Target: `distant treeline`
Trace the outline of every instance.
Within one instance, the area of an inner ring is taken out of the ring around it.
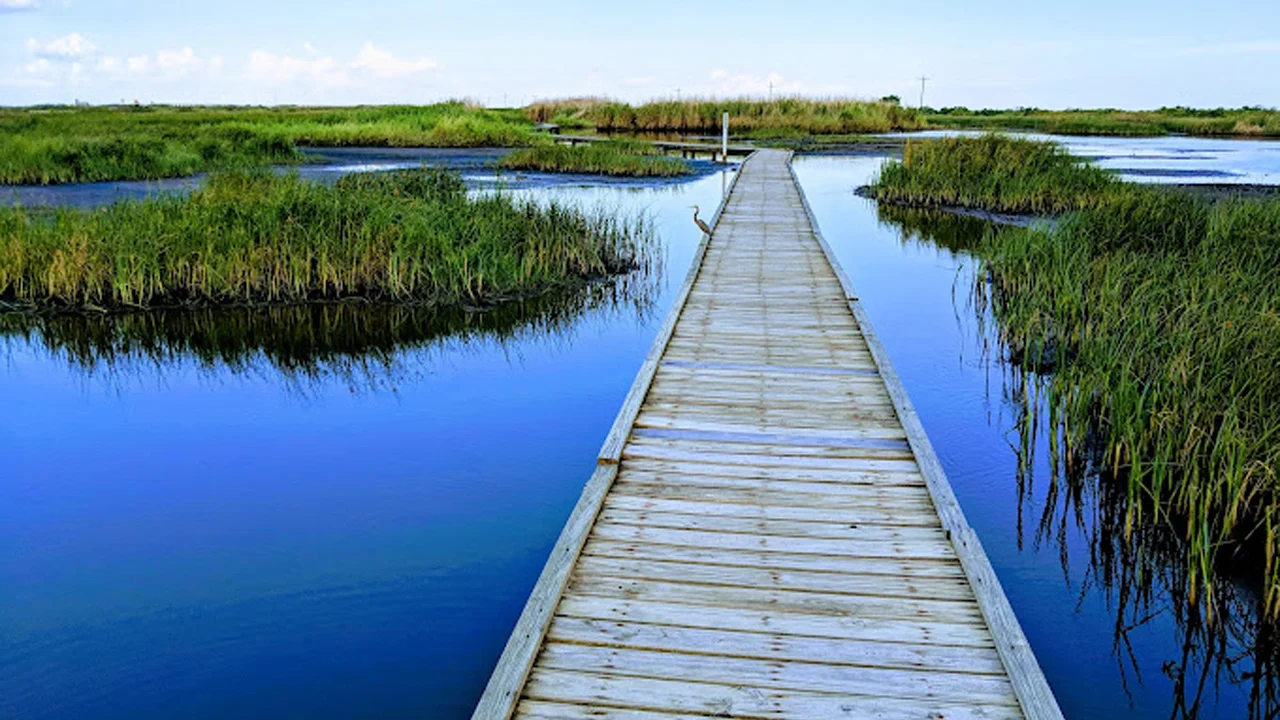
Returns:
[[[456,101],[427,106],[378,106],[338,108],[125,106],[80,108],[52,107],[0,110],[0,184],[36,184],[178,177],[206,171],[298,161],[297,146],[500,147],[526,146],[535,142],[531,122],[518,110],[490,110]]]
[[[1057,134],[1079,134],[1133,136],[1155,136],[1175,133],[1197,135],[1243,136],[1280,136],[1280,111],[1258,107],[1200,109],[1179,106],[1147,111],[1131,111],[1116,109],[1047,110],[1032,108],[1005,110],[981,109],[973,110],[965,107],[925,108],[924,116],[930,126],[940,128],[998,130],[1026,130]]]
[[[573,98],[535,103],[525,109],[531,119],[572,128],[588,128],[603,132],[711,132],[720,130],[723,113],[730,113],[730,131],[737,134],[779,130],[817,134],[881,132],[922,129],[926,126],[920,112],[889,101],[867,101],[848,99],[815,99],[790,97],[769,101],[749,98],[729,99],[698,98],[649,102],[641,105],[632,105],[600,98]]]

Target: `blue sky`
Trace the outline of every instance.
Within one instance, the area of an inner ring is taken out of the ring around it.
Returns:
[[[0,105],[87,101],[343,104],[430,101],[461,96],[491,104],[520,104],[536,98],[591,94],[635,100],[672,96],[766,94],[772,82],[775,93],[875,97],[892,93],[916,102],[921,74],[929,77],[925,101],[931,105],[1147,108],[1175,104],[1205,106],[1280,105],[1280,2],[1192,3],[1173,0],[1055,3],[999,1],[831,2],[597,2],[487,0],[325,2],[134,0],[0,0]]]

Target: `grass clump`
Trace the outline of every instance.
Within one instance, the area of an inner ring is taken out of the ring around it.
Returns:
[[[1188,192],[1123,183],[1046,144],[991,136],[930,142],[883,171],[876,196],[927,205],[969,205],[987,209],[1045,212],[1070,210],[1049,227],[1010,228],[988,234],[975,249],[986,270],[978,291],[998,322],[1002,343],[1027,371],[1044,372],[1052,437],[1070,455],[1085,457],[1124,485],[1126,534],[1145,521],[1174,526],[1186,542],[1192,600],[1211,597],[1214,562],[1248,543],[1264,547],[1264,605],[1269,615],[1280,618],[1280,412],[1280,274],[1280,199],[1234,198],[1214,201]]]
[[[455,101],[433,105],[337,108],[183,107],[154,106],[126,107],[0,109],[0,184],[40,184],[176,177],[202,172],[300,161],[297,146],[485,147],[523,147],[539,142],[528,119],[518,110],[490,110]]]
[[[1060,134],[1134,136],[1154,136],[1176,133],[1205,136],[1280,136],[1280,111],[1256,107],[1205,109],[1182,107],[1167,107],[1149,111],[1128,111],[1113,109],[1051,111],[1032,108],[1012,110],[973,110],[963,107],[952,107],[936,110],[925,110],[929,126],[939,128],[1002,130],[1021,130]]]
[[[1213,203],[1189,195],[1149,190],[1110,195],[1086,211],[1067,216],[1053,229],[1012,229],[988,237],[980,250],[992,278],[988,292],[1006,344],[1045,354],[1035,363],[1055,368],[1048,382],[1055,428],[1070,449],[1096,448],[1105,468],[1127,484],[1127,528],[1145,520],[1173,520],[1190,547],[1191,575],[1208,591],[1214,558],[1246,538],[1265,547],[1265,605],[1270,615],[1280,613],[1280,492],[1280,413],[1280,275],[1280,200],[1231,200]]]
[[[615,140],[574,146],[562,145],[546,145],[514,151],[498,161],[498,166],[504,169],[549,172],[601,174],[615,176],[648,177],[671,177],[687,175],[692,172],[689,164],[680,159],[663,156],[652,144],[639,141]]]
[[[644,219],[623,219],[562,204],[541,204],[500,194],[469,196],[457,174],[425,169],[376,175],[351,175],[330,186],[262,171],[215,174],[204,186],[183,197],[168,196],[119,204],[93,211],[65,209],[48,215],[19,209],[0,209],[0,303],[14,309],[63,310],[226,304],[277,303],[354,298],[446,304],[479,304],[532,295],[588,279],[628,271],[646,262],[653,240]]]
[[[857,133],[923,129],[926,125],[918,111],[885,101],[867,101],[841,98],[821,99],[790,97],[769,101],[747,98],[727,99],[697,98],[685,100],[656,101],[637,106],[596,98],[565,99],[536,103],[526,108],[529,117],[537,122],[550,122],[569,127],[590,127],[602,132],[676,132],[683,133],[716,132],[720,131],[723,113],[730,113],[730,131],[737,133],[790,131],[811,134]]]
[[[1113,174],[1077,159],[1055,143],[1032,141],[992,134],[977,138],[949,138],[907,142],[901,162],[885,163],[873,188],[875,197],[888,202],[913,205],[947,205],[1014,213],[1057,213],[1087,207],[1123,185]]]

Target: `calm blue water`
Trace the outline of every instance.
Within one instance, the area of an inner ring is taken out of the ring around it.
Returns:
[[[357,317],[355,336],[329,337],[318,320],[258,326],[243,317],[227,324],[164,331],[149,347],[134,341],[128,353],[92,355],[74,333],[0,331],[0,396],[10,410],[0,420],[0,718],[467,717],[558,533],[594,465],[595,455],[685,271],[698,237],[687,206],[715,207],[727,178],[712,175],[666,187],[534,187],[525,192],[652,213],[668,251],[657,295],[601,305],[544,326],[500,323],[455,336]],[[853,195],[880,159],[799,158],[795,166],[825,234],[851,277],[911,395],[1068,717],[1170,717],[1188,692],[1172,680],[1185,664],[1179,624],[1161,605],[1117,647],[1115,599],[1093,580],[1083,530],[1037,541],[1030,529],[1019,533],[1014,414],[998,369],[982,360],[983,333],[966,301],[973,262],[877,221],[874,204]],[[1226,674],[1210,681],[1201,717],[1244,717],[1248,688]],[[1033,515],[1044,502],[1043,484],[1021,502]],[[187,330],[202,339],[187,346],[173,340]]]

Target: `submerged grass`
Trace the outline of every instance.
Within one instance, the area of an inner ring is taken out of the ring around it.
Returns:
[[[651,143],[629,140],[612,140],[574,146],[560,145],[547,145],[515,151],[498,160],[498,166],[504,169],[570,173],[584,173],[639,177],[675,177],[692,173],[688,164],[681,159],[663,156]]]
[[[1280,200],[1239,198],[1211,201],[1197,195],[1116,182],[1046,146],[991,137],[933,142],[884,172],[877,194],[924,204],[971,204],[993,209],[1046,211],[1075,209],[1051,227],[1012,228],[989,234],[977,249],[988,273],[979,290],[998,321],[1002,342],[1030,368],[1052,368],[1045,382],[1053,438],[1065,445],[1065,454],[1094,451],[1102,467],[1126,487],[1126,534],[1150,520],[1174,525],[1187,542],[1191,599],[1210,597],[1214,561],[1247,541],[1264,547],[1264,606],[1270,617],[1280,617],[1280,372],[1280,209]]]
[[[643,218],[619,219],[608,213],[554,203],[541,204],[500,194],[469,196],[459,175],[431,169],[379,174],[351,175],[330,186],[262,171],[218,174],[190,195],[125,202],[93,211],[64,209],[48,215],[19,209],[0,209],[0,302],[16,309],[109,309],[152,306],[292,302],[349,298],[473,305],[538,294],[555,287],[627,271],[645,262],[652,247],[652,233]]]
[[[635,106],[599,98],[573,98],[536,103],[525,108],[530,118],[538,122],[549,122],[568,127],[590,127],[602,132],[719,132],[723,113],[729,113],[731,132],[738,133],[782,132],[817,134],[880,132],[921,129],[926,125],[918,111],[891,102],[858,100],[842,98],[820,99],[789,97],[769,101],[748,98],[726,99],[696,98],[685,100],[657,101]]]
[[[925,110],[929,126],[939,128],[1001,130],[1024,130],[1060,134],[1135,136],[1155,136],[1173,133],[1208,136],[1280,137],[1280,111],[1257,107],[1205,109],[1182,107],[1168,107],[1150,111],[1129,111],[1114,109],[1053,111],[1030,108],[1011,110],[972,110],[962,107],[952,107],[936,110]]]
[[[488,110],[456,101],[421,107],[401,106],[333,108],[175,107],[161,106],[123,107],[0,109],[0,184],[39,184],[175,177],[213,170],[299,161],[298,146],[492,147],[528,146],[539,142],[528,119],[518,110]]]

